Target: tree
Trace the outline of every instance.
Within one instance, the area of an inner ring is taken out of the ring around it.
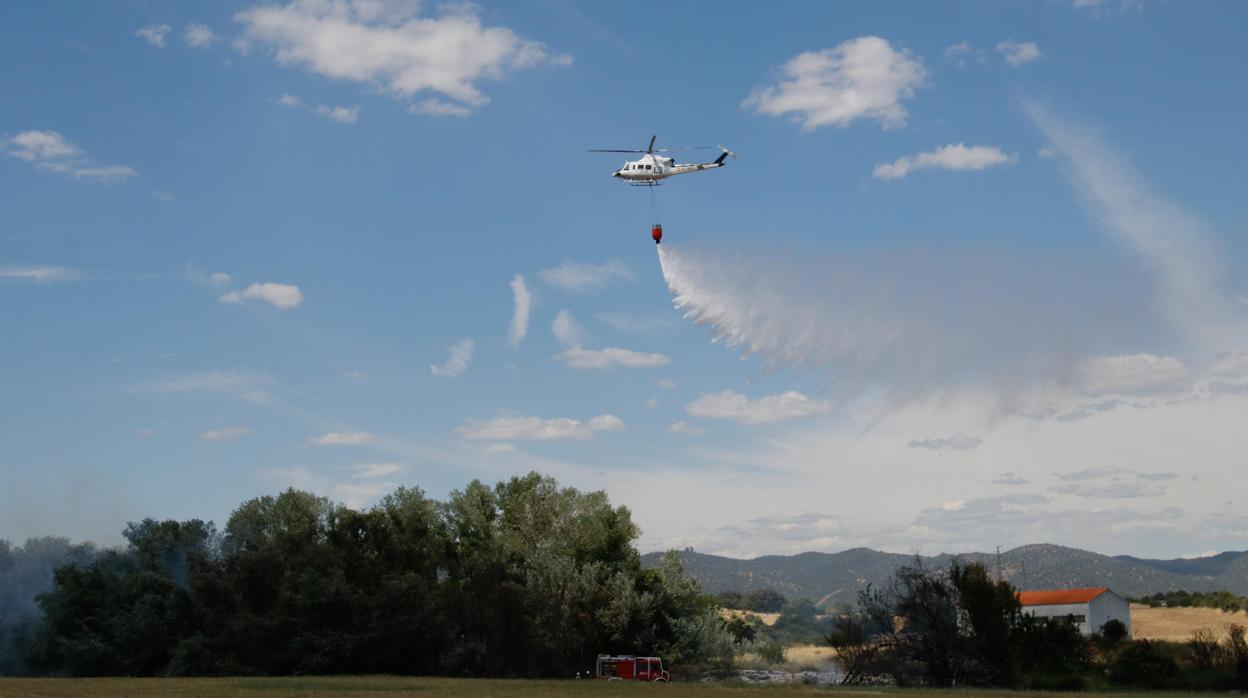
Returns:
[[[757,612],[772,613],[777,613],[782,610],[786,602],[785,597],[777,591],[770,589],[757,589],[749,592],[743,597],[742,604],[745,609]]]

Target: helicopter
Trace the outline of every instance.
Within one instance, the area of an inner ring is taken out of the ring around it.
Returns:
[[[587,152],[645,153],[640,159],[626,162],[611,175],[633,186],[660,186],[662,180],[672,176],[723,167],[727,157],[737,158],[736,154],[721,145],[716,147],[722,152],[714,161],[703,163],[689,163],[677,164],[674,158],[656,154],[686,150],[709,149],[709,145],[686,148],[654,148],[657,136],[652,136],[646,150],[624,149],[589,149]]]

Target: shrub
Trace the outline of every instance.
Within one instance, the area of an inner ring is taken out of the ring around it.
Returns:
[[[1114,660],[1109,669],[1109,677],[1113,682],[1134,687],[1153,688],[1163,687],[1178,671],[1177,663],[1154,642],[1140,640],[1133,642]]]
[[[1114,647],[1127,638],[1128,632],[1126,625],[1121,620],[1115,619],[1111,619],[1101,626],[1100,631],[1101,636],[1104,642],[1107,647]]]

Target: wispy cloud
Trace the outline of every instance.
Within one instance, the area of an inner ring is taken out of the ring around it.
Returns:
[[[780,394],[766,396],[752,400],[740,393],[728,389],[719,393],[705,394],[686,406],[686,412],[693,416],[734,420],[744,424],[754,425],[770,423],[799,418],[805,418],[830,414],[836,409],[831,402],[810,398],[797,391],[790,391]]]
[[[240,370],[216,370],[210,371],[184,374],[152,382],[136,384],[132,388],[135,392],[152,393],[220,394],[238,398],[251,402],[267,402],[270,398],[269,390],[277,384],[277,380],[267,374]]]
[[[0,266],[0,280],[6,279],[38,282],[39,283],[75,280],[81,278],[81,273],[74,269],[60,266]]]
[[[1017,156],[1006,153],[995,147],[977,145],[968,147],[961,143],[939,146],[934,150],[900,158],[893,162],[880,164],[875,167],[873,176],[878,179],[891,180],[905,177],[909,172],[922,169],[943,169],[957,171],[978,170],[1017,162]]]
[[[214,43],[219,40],[216,35],[208,25],[193,23],[187,25],[184,31],[183,37],[186,44],[192,48],[203,49],[210,49]]]
[[[1008,64],[1012,67],[1018,67],[1037,60],[1043,55],[1035,42],[1018,42],[1011,39],[997,43],[996,51],[1002,54]]]
[[[454,378],[463,373],[472,363],[475,344],[471,338],[464,338],[447,349],[448,356],[446,361],[441,364],[431,365],[430,369],[433,376],[444,378]]]
[[[135,32],[135,36],[141,38],[151,45],[157,48],[165,48],[166,44],[166,38],[171,30],[170,24],[152,24],[141,28]]]
[[[1220,289],[1223,267],[1211,235],[1200,221],[1177,205],[1145,186],[1136,172],[1092,132],[1034,101],[1023,101],[1023,109],[1070,165],[1068,170],[1072,184],[1088,207],[1097,215],[1110,235],[1135,255],[1156,281],[1156,300],[1164,316],[1189,339],[1215,349],[1243,345],[1243,314],[1235,311],[1228,295]]]
[[[371,479],[396,475],[405,471],[407,467],[399,463],[391,462],[386,463],[366,464],[357,464],[350,467],[354,472],[353,477],[361,479]]]
[[[513,295],[513,312],[508,337],[508,343],[513,348],[517,348],[527,334],[532,299],[522,275],[517,273],[510,284]]]
[[[630,270],[621,261],[611,260],[603,264],[581,263],[566,260],[557,267],[539,271],[538,276],[546,283],[552,286],[577,293],[586,294],[597,292],[611,284],[623,281],[628,281],[634,278]]]
[[[638,352],[621,348],[585,349],[577,344],[552,357],[557,361],[573,368],[586,369],[609,369],[618,367],[635,368],[648,368],[664,366],[670,363],[671,359],[663,354]]]
[[[625,430],[624,422],[613,415],[605,414],[594,417],[586,422],[568,418],[546,419],[531,416],[503,417],[483,421],[471,420],[454,431],[464,439],[507,441],[520,441],[585,440],[602,431],[612,432]]]
[[[201,439],[212,441],[230,441],[238,439],[251,433],[251,429],[245,426],[232,427],[209,430],[201,433]]]
[[[741,105],[771,116],[790,116],[807,131],[826,126],[847,126],[859,118],[874,119],[886,128],[903,126],[908,116],[900,101],[914,96],[914,90],[925,82],[926,71],[921,61],[905,49],[897,50],[885,39],[873,35],[849,40],[832,49],[798,54],[782,67],[783,78],[778,84],[756,89]]]
[[[351,107],[318,105],[315,110],[316,113],[339,123],[346,124],[353,124],[357,123],[361,109],[359,105]]]
[[[309,439],[310,444],[321,446],[340,446],[344,445],[349,446],[365,445],[372,442],[374,438],[373,434],[366,432],[331,432]]]
[[[575,345],[585,340],[587,333],[576,321],[568,310],[562,308],[552,322],[552,332],[559,342],[566,345]]]

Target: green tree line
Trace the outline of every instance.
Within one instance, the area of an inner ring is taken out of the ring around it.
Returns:
[[[1131,601],[1153,607],[1201,607],[1214,608],[1229,612],[1248,611],[1248,597],[1239,596],[1227,591],[1201,592],[1189,592],[1180,590],[1152,594]]]
[[[534,473],[489,486],[475,480],[440,503],[414,488],[399,488],[363,512],[294,489],[241,503],[221,530],[203,521],[144,520],[127,526],[125,548],[104,552],[90,562],[57,567],[52,589],[37,598],[43,616],[12,627],[3,638],[9,673],[74,676],[357,674],[370,673],[559,677],[590,669],[598,653],[658,654],[672,664],[705,664],[731,656],[731,641],[711,600],[681,568],[678,558],[670,554],[655,568],[643,570],[635,543],[639,533],[626,507],[613,507],[604,493],[560,488],[553,479]]]

